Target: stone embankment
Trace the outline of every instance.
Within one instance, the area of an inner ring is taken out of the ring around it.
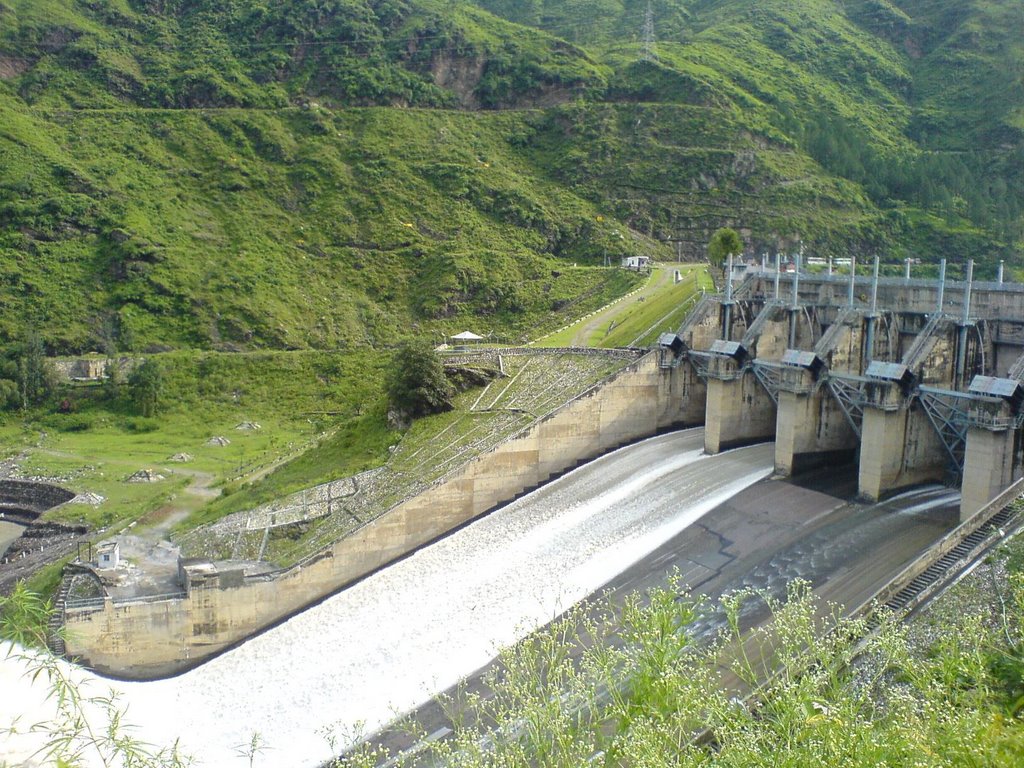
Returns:
[[[248,511],[240,512],[178,538],[185,556],[225,560],[270,561],[280,566],[292,566],[320,552],[387,511],[422,492],[528,426],[537,418],[563,405],[566,400],[586,390],[640,355],[636,351],[551,349],[487,348],[445,356],[446,366],[485,366],[503,374],[483,387],[473,402],[456,417],[454,422],[426,442],[411,446],[404,440],[397,445],[385,466],[309,488]]]
[[[31,575],[42,565],[59,558],[72,551],[87,529],[81,526],[69,526],[56,523],[39,521],[39,517],[45,512],[74,498],[76,494],[59,486],[37,482],[6,479],[0,481],[0,516],[3,520],[21,525],[25,528],[20,537],[14,540],[0,559],[0,594],[8,594],[18,580]]]
[[[0,481],[0,511],[9,519],[16,519],[27,524],[33,521],[46,511],[75,497],[75,493],[61,487],[45,483],[5,479]]]

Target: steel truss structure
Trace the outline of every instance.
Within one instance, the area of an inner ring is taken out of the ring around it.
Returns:
[[[776,406],[778,406],[778,395],[782,382],[782,374],[780,364],[755,360],[750,367],[752,370],[758,382],[762,385]]]
[[[963,475],[967,434],[970,421],[968,404],[976,398],[973,394],[920,386],[916,395],[951,460],[951,468],[958,474]]]
[[[825,381],[827,388],[841,408],[845,417],[858,439],[862,436],[864,405],[866,400],[865,385],[868,378],[851,374],[845,375],[839,375],[832,373],[827,376]]]

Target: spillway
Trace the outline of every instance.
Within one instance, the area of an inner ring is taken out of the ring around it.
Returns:
[[[257,732],[264,746],[254,765],[314,766],[331,757],[330,740],[341,744],[395,719],[488,662],[496,653],[588,595],[726,499],[770,473],[774,454],[771,444],[752,446],[714,456],[702,455],[703,429],[692,429],[649,439],[597,459],[379,572],[271,630],[177,678],[141,683],[105,681],[81,671],[74,672],[97,694],[112,687],[128,710],[127,721],[138,725],[137,736],[158,745],[176,742],[202,766],[244,766],[250,763],[240,750]],[[0,724],[26,709],[25,723],[46,712],[35,691],[17,677],[18,664],[7,660],[0,668],[0,687],[17,693],[0,701]],[[16,738],[0,748],[0,758],[22,760],[32,741]]]

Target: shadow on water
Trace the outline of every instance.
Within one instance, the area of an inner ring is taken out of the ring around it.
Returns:
[[[820,466],[815,468],[803,471],[788,479],[791,484],[800,487],[829,495],[842,500],[850,501],[856,497],[858,489],[858,480],[859,464],[852,459],[840,464]]]

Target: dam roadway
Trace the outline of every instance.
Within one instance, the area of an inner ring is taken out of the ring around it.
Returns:
[[[141,739],[164,746],[180,739],[180,747],[204,766],[248,765],[248,757],[240,749],[258,732],[263,747],[255,764],[298,766],[316,765],[331,757],[333,749],[385,726],[401,713],[415,710],[427,729],[440,730],[444,713],[429,704],[433,697],[489,663],[496,652],[605,586],[622,592],[662,584],[676,566],[694,590],[712,595],[745,584],[779,589],[793,576],[807,577],[827,598],[851,604],[868,595],[952,525],[956,495],[940,490],[922,490],[874,507],[846,504],[849,487],[839,487],[834,495],[764,478],[772,471],[773,447],[766,443],[711,456],[704,456],[702,428],[654,437],[597,459],[400,561],[178,678],[141,683],[108,681],[82,674],[95,694],[114,687]],[[41,707],[38,690],[4,698],[34,712]],[[10,660],[0,663],[0,684],[24,687]],[[15,761],[28,744],[12,744],[6,758]],[[395,749],[410,747],[393,734],[385,737]],[[0,703],[0,726],[12,716]]]

